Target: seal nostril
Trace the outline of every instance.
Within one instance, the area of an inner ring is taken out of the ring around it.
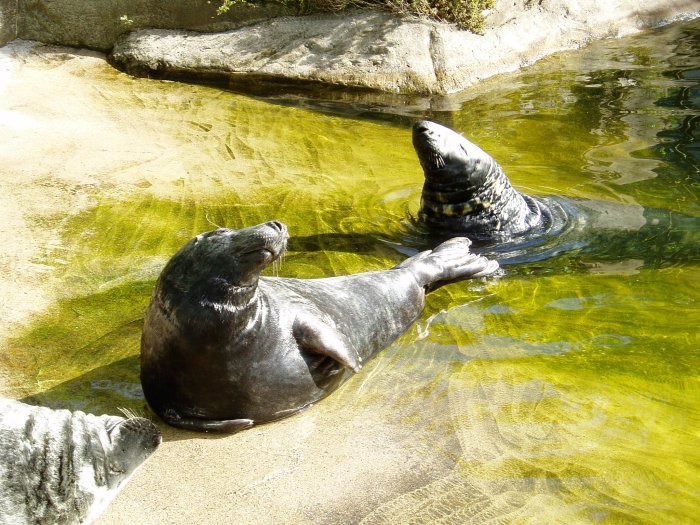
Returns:
[[[279,221],[275,220],[274,221],[270,221],[268,222],[268,226],[280,232],[284,231],[284,224]]]
[[[414,124],[413,129],[414,133],[423,133],[428,131],[429,127],[428,128],[428,123],[425,121],[419,121]]]

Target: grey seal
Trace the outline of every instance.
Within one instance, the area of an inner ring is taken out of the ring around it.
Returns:
[[[97,416],[79,411],[58,410],[30,405],[10,399],[0,399],[0,523],[16,525],[27,524],[48,525],[90,523],[97,518],[133,474],[156,449],[161,441],[160,431],[150,420],[137,417]]]
[[[566,221],[566,213],[560,201],[548,197],[542,198],[534,197],[521,193],[515,189],[501,167],[490,155],[455,131],[430,121],[417,121],[413,127],[413,144],[424,172],[425,178],[418,215],[419,220],[431,227],[453,232],[459,232],[473,239],[484,240],[488,239],[503,240],[528,233],[550,233],[558,231]]]
[[[681,260],[698,260],[700,256],[698,237],[700,226],[698,218],[685,216],[668,210],[645,208],[641,206],[551,195],[528,195],[517,190],[496,160],[463,136],[437,123],[421,120],[413,125],[413,144],[425,176],[416,223],[432,240],[463,234],[474,242],[473,251],[498,259],[502,264],[538,261],[567,252],[585,254],[586,260],[611,262],[627,259],[642,260],[646,266],[659,266]]]
[[[433,249],[417,254],[389,270],[318,279],[301,279],[260,276],[260,272],[283,254],[289,236],[285,224],[275,221],[241,229],[222,228],[198,235],[183,246],[166,265],[158,279],[144,322],[141,350],[141,380],[146,400],[154,411],[168,424],[190,430],[234,432],[296,413],[332,392],[374,355],[405,331],[423,311],[426,292],[452,281],[489,275],[498,269],[497,263],[469,252],[470,240],[463,238],[450,239]]]

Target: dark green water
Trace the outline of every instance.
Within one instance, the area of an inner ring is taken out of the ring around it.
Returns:
[[[141,193],[97,195],[96,205],[64,222],[61,245],[45,256],[64,290],[59,301],[10,342],[4,366],[27,378],[21,393],[35,402],[100,412],[122,407],[144,410],[138,380],[138,349],[142,318],[156,277],[166,260],[191,236],[219,225],[241,227],[276,218],[288,224],[292,236],[280,275],[299,277],[329,276],[391,267],[417,248],[406,233],[406,218],[417,209],[423,177],[411,145],[410,124],[417,117],[427,117],[457,129],[498,159],[518,189],[537,194],[555,194],[620,203],[660,219],[660,228],[594,233],[560,254],[508,266],[502,279],[452,285],[432,294],[420,321],[317,410],[373,408],[387,420],[416,434],[414,446],[452,459],[455,468],[417,489],[379,505],[362,523],[431,523],[439,516],[452,524],[493,519],[521,523],[692,523],[700,513],[700,306],[700,20],[548,58],[525,71],[488,81],[459,97],[402,105],[292,99],[258,100],[206,87],[131,79],[116,73],[85,79],[111,106],[133,106],[154,116],[154,125],[168,130],[177,148],[163,164],[181,174],[168,195],[153,193],[146,174]]]

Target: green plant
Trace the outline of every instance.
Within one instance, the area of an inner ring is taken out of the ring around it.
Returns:
[[[231,7],[237,4],[243,4],[253,6],[255,5],[253,3],[246,0],[222,0],[221,5],[217,9],[217,15],[221,15],[228,11]],[[211,3],[209,0],[207,3]]]
[[[484,22],[483,10],[493,7],[494,0],[274,0],[275,2],[295,9],[300,13],[306,13],[310,11],[338,11],[349,5],[385,10],[401,14],[410,14],[424,16],[441,21],[456,24],[459,28],[478,33],[483,32]],[[217,14],[223,14],[236,4],[254,5],[257,0],[218,0],[222,3],[217,9]]]
[[[274,3],[282,5],[296,10],[300,14],[307,13],[313,10],[313,0],[270,0]],[[259,3],[266,1],[264,0],[218,0],[222,2],[217,9],[217,14],[221,15],[227,12],[233,6],[241,4],[251,7],[255,7]],[[207,4],[212,2],[209,0],[208,0]]]
[[[426,16],[433,19],[454,24],[459,28],[478,33],[483,32],[484,22],[483,10],[493,7],[493,0],[351,0],[354,5],[385,9],[396,13]]]

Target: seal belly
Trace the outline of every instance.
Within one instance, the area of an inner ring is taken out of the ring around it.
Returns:
[[[284,414],[293,413],[324,396],[326,392],[316,385],[291,336],[291,321],[263,297],[254,322],[235,334],[228,330],[219,330],[216,338],[207,341],[199,335],[189,336],[173,331],[173,337],[156,335],[149,328],[153,323],[146,322],[143,335],[142,368],[141,380],[146,398],[153,409],[161,416],[174,412],[179,417],[217,420],[246,419],[261,422],[277,419]],[[152,337],[160,337],[153,345]]]

